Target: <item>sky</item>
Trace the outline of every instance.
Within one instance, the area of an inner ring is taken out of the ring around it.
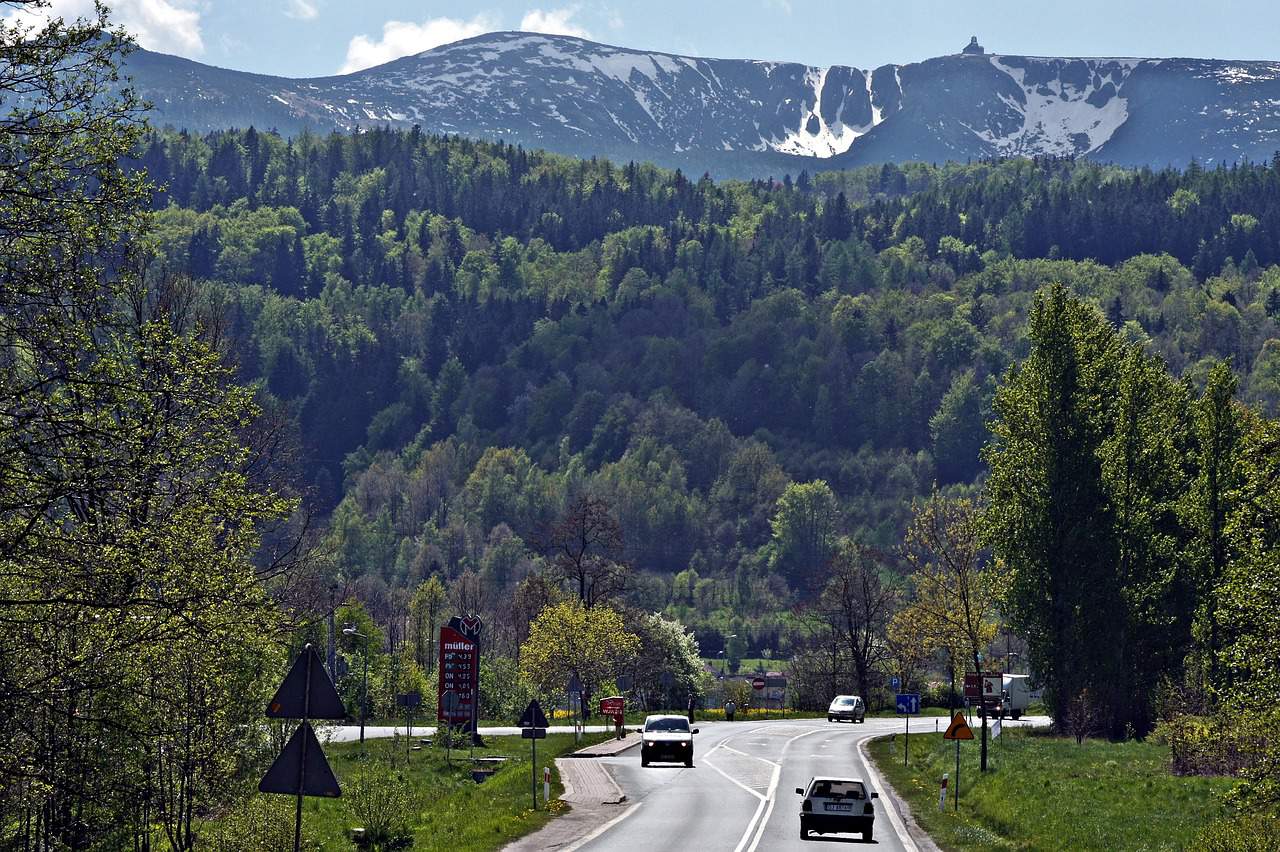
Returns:
[[[795,61],[815,65],[845,64],[860,68],[916,61],[957,51],[975,34],[990,53],[1073,56],[1191,57],[1280,60],[1280,3],[1275,0],[1219,0],[1208,7],[1200,0],[1073,0],[1069,3],[995,0],[843,0],[580,0],[456,0],[446,3],[435,0],[108,0],[115,21],[124,25],[144,47],[227,68],[294,77],[321,76],[354,71],[484,32],[513,29],[580,36],[609,44],[697,56]],[[53,12],[70,18],[91,11],[93,0],[51,0]]]

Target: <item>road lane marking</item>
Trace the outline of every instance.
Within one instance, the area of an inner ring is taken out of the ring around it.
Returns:
[[[637,802],[629,807],[621,814],[607,822],[586,836],[568,846],[564,847],[563,852],[574,852],[602,835],[633,814],[640,808],[643,802]]]
[[[896,802],[896,794],[881,795],[880,800],[883,812],[888,816],[893,827],[896,832],[905,852],[919,852],[918,848],[897,811]],[[886,735],[882,734],[872,734],[860,738],[856,743],[858,754],[869,778],[883,794],[889,789],[880,776],[868,754],[865,746],[871,739]]]
[[[781,763],[773,763],[774,769],[767,796],[767,805],[763,817],[755,827],[754,837],[746,852],[755,852],[760,842],[777,800],[776,793],[781,770]],[[816,728],[791,737],[784,743],[780,757],[780,761],[785,760],[786,754],[792,743],[802,738],[828,730],[824,728]],[[749,825],[748,834],[753,830]]]
[[[710,760],[710,756],[719,748],[724,746],[717,746],[702,757],[701,763],[708,766],[729,781],[753,796],[763,801],[766,797],[754,789],[742,783],[722,770]],[[726,750],[735,751],[735,750],[724,747]]]

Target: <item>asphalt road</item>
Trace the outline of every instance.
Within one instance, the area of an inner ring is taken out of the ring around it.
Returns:
[[[794,792],[816,774],[862,778],[875,792],[883,792],[879,777],[865,765],[857,743],[874,736],[903,731],[902,719],[868,719],[865,724],[831,723],[821,720],[697,724],[694,768],[656,764],[641,769],[638,748],[603,761],[633,804],[618,817],[569,849],[590,852],[645,852],[656,849],[695,849],[699,852],[754,852],[758,850],[845,848],[848,843],[863,843],[857,835],[799,838],[800,797]],[[872,847],[897,852],[919,852],[895,808],[883,795],[874,802],[876,817]],[[933,718],[913,718],[913,730],[933,732]],[[1023,722],[1034,724],[1044,720],[1028,719]]]

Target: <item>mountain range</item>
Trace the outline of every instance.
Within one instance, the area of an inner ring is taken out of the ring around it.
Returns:
[[[640,160],[727,177],[750,177],[853,167],[884,162],[970,160],[993,157],[1046,155],[1084,157],[1126,165],[1176,166],[1270,159],[1280,148],[1280,62],[1200,59],[1056,58],[982,53],[975,40],[964,52],[913,63],[866,69],[843,65],[820,67],[784,62],[698,58],[608,46],[568,36],[503,31],[461,41],[356,73],[295,80],[223,69],[140,49],[125,62],[134,87],[155,106],[154,123],[199,131],[252,125],[286,134],[390,126],[504,141],[582,157]]]

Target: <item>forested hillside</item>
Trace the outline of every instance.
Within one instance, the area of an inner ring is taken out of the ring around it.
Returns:
[[[242,380],[257,381],[295,419],[317,508],[329,512],[341,573],[387,612],[401,607],[385,589],[412,588],[433,572],[451,580],[474,571],[482,597],[493,602],[526,571],[540,532],[576,493],[591,493],[614,507],[630,563],[642,573],[631,599],[652,609],[670,608],[693,626],[707,654],[737,633],[736,655],[787,651],[784,611],[809,588],[814,555],[839,533],[890,551],[899,543],[912,500],[937,484],[968,486],[984,474],[980,455],[995,384],[1026,351],[1025,314],[1035,289],[1055,280],[1096,302],[1129,340],[1146,341],[1174,372],[1203,383],[1206,358],[1226,358],[1241,377],[1242,397],[1271,412],[1280,404],[1280,256],[1280,162],[1234,169],[1136,172],[1059,160],[881,168],[769,182],[718,184],[640,165],[574,161],[506,146],[392,131],[289,140],[253,131],[154,136],[139,163],[167,188],[156,196],[155,236],[168,263],[204,282],[222,304]],[[778,527],[784,493],[820,528],[795,537]]]

